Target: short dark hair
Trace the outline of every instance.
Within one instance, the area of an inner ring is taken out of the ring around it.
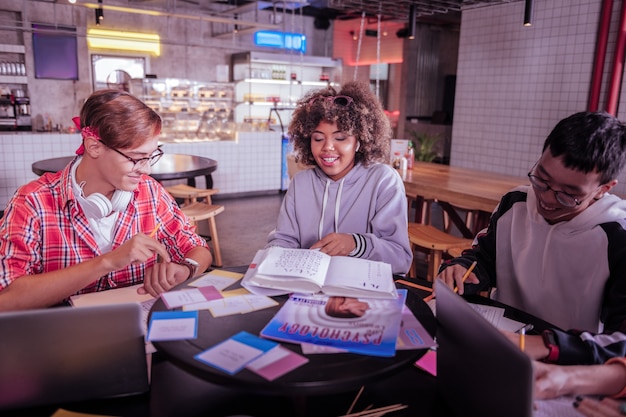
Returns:
[[[600,174],[601,185],[616,179],[626,162],[626,127],[615,117],[605,112],[578,112],[560,121],[544,141],[543,151],[549,148],[553,157],[562,157],[565,167],[585,173],[596,172]]]
[[[122,149],[129,148],[139,145],[160,133],[162,124],[160,116],[152,109],[137,98],[126,92],[120,90],[102,89],[94,92],[86,101],[81,110],[80,117],[81,128],[88,127],[95,129],[103,142],[110,147]]]
[[[320,122],[324,121],[337,124],[340,130],[350,135],[354,135],[360,144],[355,160],[367,165],[373,162],[386,162],[388,159],[391,135],[390,123],[379,100],[366,84],[355,82],[348,82],[338,91],[331,86],[327,88],[311,91],[298,101],[298,105],[293,114],[288,131],[289,136],[294,145],[296,161],[312,166],[316,165],[310,146],[311,135]],[[346,96],[351,98],[352,102],[342,105],[335,104],[331,101],[327,101],[322,98],[334,96]]]

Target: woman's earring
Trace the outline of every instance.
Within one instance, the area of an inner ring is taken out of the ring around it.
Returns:
[[[357,144],[355,152],[358,152],[360,148],[360,142],[357,142]]]

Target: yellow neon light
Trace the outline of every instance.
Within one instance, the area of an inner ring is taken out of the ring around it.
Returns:
[[[160,38],[158,34],[153,34],[97,29],[89,29],[87,33],[87,40],[89,48],[100,49],[112,49],[128,51],[148,52],[158,56],[160,55]]]

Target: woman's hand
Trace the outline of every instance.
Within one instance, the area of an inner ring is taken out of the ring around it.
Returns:
[[[347,256],[356,248],[356,244],[352,235],[343,233],[331,233],[326,236],[312,245],[309,249],[318,249],[322,252],[332,256]]]

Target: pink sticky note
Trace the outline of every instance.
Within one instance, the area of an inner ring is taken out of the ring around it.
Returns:
[[[307,358],[280,346],[278,346],[265,354],[260,358],[248,364],[246,367],[269,381],[273,380],[308,362]]]
[[[438,375],[437,374],[436,365],[436,351],[432,350],[428,350],[420,359],[415,362],[415,366],[426,371],[434,376]]]

